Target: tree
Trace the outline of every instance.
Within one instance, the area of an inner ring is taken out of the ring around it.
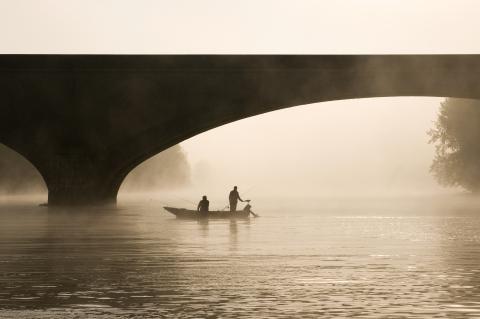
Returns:
[[[190,166],[187,157],[180,144],[178,144],[166,150],[147,160],[131,171],[124,182],[123,189],[127,191],[149,191],[159,189],[169,189],[182,187],[190,184]]]
[[[439,183],[445,186],[459,186],[474,193],[480,193],[480,100],[451,98],[447,98],[442,102],[438,116],[433,128],[428,133],[430,137],[430,143],[435,144],[435,156],[430,169]]]

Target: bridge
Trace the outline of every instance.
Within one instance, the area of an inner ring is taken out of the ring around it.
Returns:
[[[73,205],[114,203],[122,181],[131,170],[150,157],[186,139],[205,131],[233,121],[279,109],[316,102],[344,99],[395,96],[438,96],[470,98],[480,98],[480,55],[0,55],[0,141],[28,159],[40,172],[48,188],[48,202],[53,205]]]

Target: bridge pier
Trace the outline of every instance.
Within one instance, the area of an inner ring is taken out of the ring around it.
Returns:
[[[48,204],[57,206],[96,205],[115,204],[117,196],[118,188],[108,181],[111,174],[111,167],[107,167],[99,160],[92,159],[92,157],[77,153],[70,153],[55,156],[51,156],[43,172],[48,189]]]
[[[70,206],[93,205],[112,205],[116,204],[116,200],[117,194],[112,192],[106,191],[97,185],[92,185],[92,183],[79,184],[75,183],[71,183],[70,185],[65,184],[49,185],[48,196],[48,206]]]

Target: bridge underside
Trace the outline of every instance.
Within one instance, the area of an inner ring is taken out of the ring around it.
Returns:
[[[204,131],[236,120],[287,107],[323,101],[369,97],[394,96],[444,96],[470,98],[480,98],[480,55],[406,55],[290,56],[246,55],[242,56],[222,55],[203,56],[129,55],[0,55],[0,110],[3,120],[0,129],[0,142],[15,150],[32,162],[43,176],[49,190],[49,203],[60,205],[114,203],[121,183],[127,174],[141,162],[169,147]]]

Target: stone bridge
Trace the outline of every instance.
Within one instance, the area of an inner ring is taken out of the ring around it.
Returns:
[[[140,163],[171,146],[202,132],[236,120],[284,108],[311,103],[343,99],[395,96],[441,96],[471,98],[480,98],[480,55],[0,55],[0,141],[25,157],[37,168],[47,184],[49,204],[64,205],[114,203],[120,186],[127,174]]]

